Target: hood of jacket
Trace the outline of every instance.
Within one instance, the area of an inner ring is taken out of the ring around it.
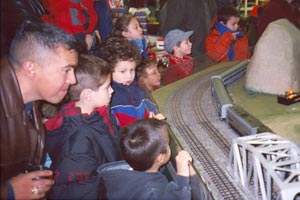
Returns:
[[[71,102],[63,106],[57,117],[49,119],[45,124],[47,131],[46,149],[52,159],[57,160],[59,159],[61,152],[63,152],[75,143],[78,143],[79,147],[81,145],[79,141],[74,139],[81,137],[87,137],[98,144],[100,144],[103,146],[103,150],[110,149],[110,143],[106,141],[111,137],[117,137],[118,133],[118,127],[117,129],[115,118],[109,114],[107,107],[103,107],[99,108],[93,112],[89,115],[81,114],[80,108],[74,106],[74,102]],[[107,124],[104,120],[104,113],[108,115],[110,121],[113,122],[112,125],[113,132],[109,128]],[[93,140],[94,136],[92,135],[96,135],[97,141]],[[110,151],[106,151],[107,155],[110,155]],[[114,145],[118,146],[117,139]]]
[[[161,195],[157,192],[152,192],[156,189],[159,191],[163,191],[162,188],[168,184],[168,181],[164,175],[159,172],[154,173],[135,171],[124,169],[116,169],[118,170],[104,171],[102,174],[105,184],[108,199],[150,199],[160,199]]]

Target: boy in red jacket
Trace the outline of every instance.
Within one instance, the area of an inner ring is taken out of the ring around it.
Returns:
[[[230,6],[223,6],[218,12],[214,25],[207,38],[205,44],[206,48],[206,52],[210,59],[211,59],[215,62],[232,61],[248,59],[250,57],[250,53],[248,43],[248,38],[244,36],[242,32],[239,31],[239,24],[240,16],[238,11],[234,7]]]
[[[192,49],[192,44],[189,39],[189,37],[195,32],[193,31],[187,31],[185,32],[179,29],[174,29],[169,31],[165,37],[164,46],[165,50],[168,52],[169,60],[169,65],[166,71],[163,75],[162,81],[164,85],[169,84],[176,81],[186,77],[192,74],[194,69],[192,56],[190,56]]]

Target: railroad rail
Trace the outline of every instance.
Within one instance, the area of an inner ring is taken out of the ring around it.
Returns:
[[[215,199],[248,199],[248,194],[241,189],[240,185],[235,182],[230,175],[226,174],[226,169],[221,167],[215,160],[217,155],[212,155],[213,153],[207,150],[207,146],[198,134],[206,134],[212,142],[214,146],[222,152],[224,157],[228,157],[230,150],[230,145],[228,139],[216,128],[212,124],[206,117],[202,109],[201,102],[205,89],[209,88],[210,82],[210,75],[195,79],[182,85],[174,90],[172,94],[169,98],[166,105],[167,117],[172,130],[176,132],[185,142],[194,158],[198,162],[201,170],[200,175],[205,177],[209,184],[208,188],[210,188],[215,192],[212,192]],[[186,107],[184,101],[188,99],[191,104],[187,106]],[[195,128],[199,131],[192,130],[192,126],[198,126]],[[192,108],[192,110],[188,109],[186,110],[187,107]]]
[[[281,162],[275,166],[275,161],[267,162],[275,156],[274,151],[273,143],[266,148],[272,150],[266,162],[263,156],[258,156],[262,148],[256,145],[253,149],[247,142],[242,142],[238,148],[237,141],[245,141],[237,137],[241,135],[250,135],[249,138],[261,138],[259,133],[271,132],[263,124],[232,101],[225,87],[243,76],[247,66],[247,61],[238,63],[236,66],[229,66],[230,69],[219,73],[222,70],[217,70],[194,75],[180,85],[179,82],[169,96],[165,104],[166,116],[177,141],[187,150],[192,154],[199,174],[215,199],[272,199],[276,197],[279,199],[288,199],[292,196],[299,198],[299,148],[294,145],[296,150],[291,151],[291,144],[284,146],[287,150],[283,150],[282,146],[277,145],[276,154],[283,155],[282,150],[287,152],[283,160],[277,159]],[[245,151],[239,152],[240,149],[246,149],[256,156],[253,163]],[[233,170],[225,165],[222,159],[226,160],[234,164]],[[294,157],[297,154],[293,161],[287,160],[285,157]],[[287,180],[278,180],[277,173],[282,179],[286,178]],[[270,133],[270,137],[279,137]],[[262,165],[266,170],[260,170]],[[213,110],[208,108],[213,106]],[[278,168],[274,171],[274,166]],[[242,180],[237,181],[237,177]],[[243,157],[239,158],[240,153]],[[231,148],[231,142],[234,142]],[[223,124],[222,128],[219,124]]]

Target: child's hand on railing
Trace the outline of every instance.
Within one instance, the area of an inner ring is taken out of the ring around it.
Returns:
[[[149,118],[155,118],[159,120],[165,120],[166,118],[163,114],[159,113],[155,115],[155,113],[151,112],[149,112]]]

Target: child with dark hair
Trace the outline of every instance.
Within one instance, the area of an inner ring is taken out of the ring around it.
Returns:
[[[157,89],[160,87],[161,83],[161,75],[158,69],[157,63],[153,60],[145,59],[137,66],[137,78],[139,86],[143,89],[148,93],[150,93],[156,89]]]
[[[171,154],[169,143],[170,139],[168,131],[168,126],[166,122],[155,119],[147,119],[143,120],[139,120],[124,128],[120,136],[120,143],[122,154],[126,162],[129,164],[128,169],[117,169],[105,170],[105,166],[110,166],[105,164],[102,169],[97,169],[101,177],[103,178],[106,190],[106,195],[108,199],[163,199],[191,199],[191,188],[189,182],[190,171],[189,169],[192,159],[188,152],[184,151],[180,151],[176,157],[177,176],[175,177],[174,181],[169,182],[165,175],[164,175],[158,170],[164,165],[169,162]],[[133,169],[130,170],[129,166]]]
[[[218,10],[217,17],[209,34],[205,41],[206,51],[207,55],[215,62],[232,61],[248,59],[250,57],[250,53],[249,49],[248,40],[239,29],[239,24],[240,16],[238,11],[232,6],[225,6]]]
[[[138,50],[136,46],[124,38],[116,37],[111,37],[106,40],[102,45],[100,49],[100,56],[108,62],[112,68],[112,88],[114,89],[114,93],[112,97],[111,106],[111,110],[117,119],[120,127],[125,126],[139,119],[145,119],[143,118],[153,117],[164,118],[162,114],[158,114],[157,108],[155,104],[145,97],[144,91],[137,85],[136,76],[136,66],[140,63],[141,57]]]
[[[110,85],[111,81],[111,71],[109,65],[103,59],[88,55],[81,55],[75,72],[78,83],[70,88],[69,95],[71,101],[62,107],[57,117],[49,119],[45,125],[47,130],[46,149],[49,154],[52,161],[51,168],[54,172],[55,184],[49,195],[49,199],[97,199],[99,191],[99,179],[96,172],[97,167],[105,163],[120,160],[121,156],[119,145],[118,132],[115,119],[110,113],[108,107],[113,91]]]
[[[141,55],[143,59],[148,58],[147,45],[147,41],[145,37],[143,35],[143,30],[141,27],[139,22],[136,17],[130,14],[125,14],[125,15],[118,17],[113,27],[112,34],[113,37],[123,37],[130,41],[132,43],[136,45],[139,50]]]

